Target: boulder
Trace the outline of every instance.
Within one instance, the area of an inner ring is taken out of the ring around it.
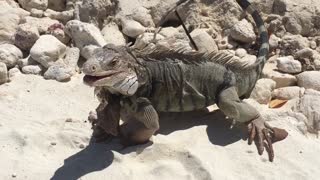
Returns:
[[[123,34],[119,29],[118,25],[114,22],[109,22],[101,31],[102,34],[105,41],[105,42],[110,43],[117,45],[126,45],[126,38]]]
[[[236,40],[245,43],[251,43],[256,40],[256,34],[255,36],[253,25],[250,23],[245,19],[243,19],[237,23],[231,28],[230,33],[231,37]]]
[[[277,67],[281,72],[288,73],[298,73],[302,71],[302,66],[300,61],[294,59],[293,56],[287,56],[285,57],[281,57],[277,58]]]
[[[23,55],[20,49],[15,46],[11,44],[0,44],[0,62],[5,63],[7,67],[7,68],[11,68],[15,66],[16,65],[18,60],[23,57]]]
[[[320,71],[306,71],[301,73],[296,76],[298,81],[298,86],[303,87],[306,89],[312,89],[320,91]]]
[[[284,100],[288,100],[293,99],[299,97],[304,94],[305,88],[303,88],[296,86],[292,86],[290,87],[286,87],[275,89],[272,93],[272,98],[277,99]]]
[[[218,47],[216,43],[213,38],[209,35],[205,29],[194,29],[190,34],[195,43],[198,48],[199,51],[202,52],[206,52],[210,53],[211,52],[218,51]]]
[[[271,79],[267,79],[263,78],[265,79],[259,79],[256,84],[255,87],[252,92],[250,96],[250,98],[252,98],[254,99],[261,104],[268,104],[271,99],[272,95],[271,95],[273,90],[276,86],[276,82]]]
[[[122,19],[121,22],[122,28],[122,32],[126,35],[130,37],[135,38],[141,34],[143,34],[146,30],[147,29],[138,22],[133,20],[126,19]]]
[[[58,39],[51,35],[42,35],[36,42],[30,51],[30,54],[32,58],[46,68],[49,68],[52,63],[54,62],[63,56],[64,56],[66,50],[66,46],[58,40]]]
[[[30,24],[24,23],[26,24],[20,24],[18,27],[14,37],[15,41],[14,44],[18,47],[23,50],[30,50],[30,49],[38,39],[40,36],[38,29],[38,28]]]

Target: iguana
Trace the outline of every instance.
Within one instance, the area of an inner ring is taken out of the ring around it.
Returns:
[[[83,65],[84,81],[87,85],[94,86],[101,103],[97,109],[98,122],[94,122],[94,129],[93,136],[99,139],[109,135],[120,136],[128,143],[137,144],[146,142],[159,128],[159,122],[158,112],[183,112],[201,109],[216,103],[222,112],[227,116],[239,122],[248,124],[249,136],[248,141],[250,145],[255,139],[259,155],[263,153],[265,143],[270,162],[275,158],[272,146],[273,142],[284,139],[288,133],[284,130],[271,127],[264,121],[258,111],[252,106],[241,100],[249,96],[261,74],[269,51],[268,34],[263,21],[259,14],[247,0],[236,0],[247,13],[251,14],[259,30],[260,47],[256,62],[249,64],[238,61],[235,57],[219,51],[210,53],[202,53],[193,51],[171,50],[166,52],[156,49],[149,53],[142,54],[130,52],[127,47],[109,44],[96,50],[92,58],[88,59]],[[120,117],[125,123],[119,126]]]

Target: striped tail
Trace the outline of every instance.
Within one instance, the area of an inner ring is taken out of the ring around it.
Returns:
[[[252,66],[257,68],[256,71],[260,75],[265,64],[267,60],[267,58],[269,51],[269,36],[267,30],[261,17],[259,13],[256,9],[251,3],[246,0],[237,0],[237,2],[241,7],[242,9],[252,16],[258,29],[259,35],[259,42],[261,46],[260,46],[257,58],[257,60]]]

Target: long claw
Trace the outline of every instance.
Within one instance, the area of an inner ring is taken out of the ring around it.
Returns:
[[[268,131],[269,130],[265,129],[264,128],[263,133],[268,145],[268,149],[267,149],[270,163],[271,162],[273,162],[274,156],[274,152],[272,143],[270,135],[269,136]]]
[[[251,123],[251,132],[249,132],[250,135],[248,140],[248,144],[251,145],[253,141],[255,136],[256,136],[256,129]]]
[[[257,146],[259,155],[262,155],[264,150],[263,139],[264,141],[264,136],[262,132],[257,129],[256,131],[258,131],[257,134],[258,132]]]

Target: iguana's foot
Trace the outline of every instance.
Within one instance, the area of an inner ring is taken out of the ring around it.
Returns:
[[[102,128],[96,125],[92,127],[93,131],[92,136],[95,140],[96,143],[103,142],[103,141],[107,141],[111,140],[114,136],[105,132]]]
[[[272,162],[274,158],[274,152],[272,144],[273,143],[277,141],[280,141],[286,138],[288,134],[284,129],[274,128],[269,125],[260,117],[252,121],[248,124],[248,128],[249,136],[248,141],[249,145],[252,144],[253,140],[255,140],[255,143],[257,147],[258,151],[259,154],[262,155],[265,147],[268,154],[270,163],[271,162]]]

